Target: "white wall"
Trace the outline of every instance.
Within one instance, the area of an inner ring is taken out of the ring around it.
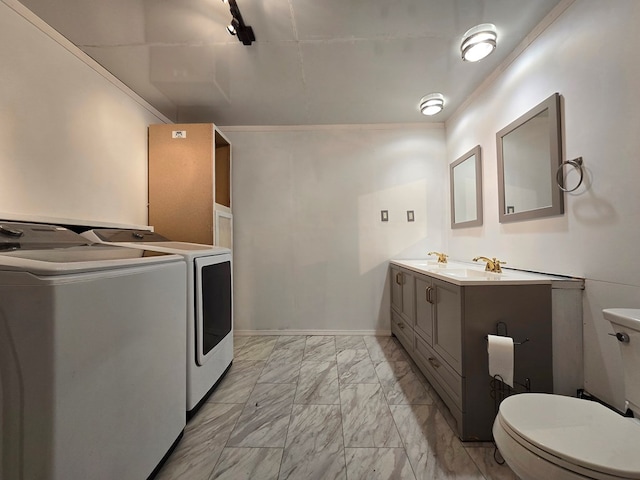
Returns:
[[[0,122],[0,218],[51,221],[66,220],[70,223],[105,223],[147,225],[147,126],[151,123],[165,123],[166,119],[93,61],[15,0],[1,0],[0,5]]]
[[[584,308],[585,382],[587,390],[620,408],[624,406],[620,356],[616,340],[606,335],[611,329],[600,310],[607,307],[640,307],[640,191],[638,187],[640,140],[640,64],[635,60],[640,43],[640,3],[635,0],[577,0],[536,39],[494,80],[479,90],[447,124],[447,155],[449,163],[477,144],[482,146],[484,190],[484,226],[475,228],[445,231],[448,252],[452,257],[467,260],[477,255],[496,256],[514,267],[585,277]],[[564,148],[566,160],[582,156],[586,167],[586,179],[582,187],[565,197],[565,216],[508,224],[498,224],[496,132],[555,92],[562,94]]]
[[[389,300],[386,286],[388,259],[424,257],[429,249],[441,248],[445,213],[439,200],[443,197],[446,174],[444,126],[398,125],[394,126],[360,126],[245,128],[223,128],[233,144],[233,177],[235,312],[236,330],[342,331],[389,332]],[[389,223],[380,221],[380,210],[389,210]],[[406,210],[415,210],[415,222],[407,223]]]

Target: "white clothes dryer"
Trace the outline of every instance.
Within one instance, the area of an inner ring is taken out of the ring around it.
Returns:
[[[180,438],[186,425],[186,417],[183,406],[185,391],[185,333],[180,323],[186,303],[184,284],[185,267],[179,256],[103,245],[91,245],[81,236],[65,228],[48,225],[0,222],[0,478],[15,480],[123,479],[140,480],[151,476]]]
[[[229,249],[221,247],[183,242],[174,242],[157,233],[144,230],[106,229],[93,229],[81,234],[86,238],[97,243],[103,243],[181,255],[186,263],[187,305],[186,311],[187,359],[187,385],[186,402],[187,418],[191,417],[214,390],[230,367],[233,360],[233,306],[232,255]]]

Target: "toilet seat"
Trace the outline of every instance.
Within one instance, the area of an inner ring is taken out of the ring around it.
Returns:
[[[527,450],[564,469],[572,471],[587,478],[602,479],[640,479],[640,426],[634,422],[595,402],[565,396],[545,394],[522,394],[507,398],[502,403],[496,420],[508,436]]]

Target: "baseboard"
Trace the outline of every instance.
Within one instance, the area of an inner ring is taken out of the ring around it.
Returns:
[[[280,336],[295,335],[320,335],[343,336],[391,336],[391,330],[244,330],[234,329],[234,336],[263,336],[276,335]]]

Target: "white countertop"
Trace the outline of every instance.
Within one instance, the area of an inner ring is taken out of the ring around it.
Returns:
[[[485,285],[516,285],[539,284],[552,284],[553,288],[583,288],[584,283],[582,279],[539,273],[535,273],[502,267],[502,273],[485,272],[485,262],[474,263],[470,262],[450,261],[445,264],[438,263],[433,259],[407,260],[391,260],[390,263],[418,273],[424,274],[460,286]]]

